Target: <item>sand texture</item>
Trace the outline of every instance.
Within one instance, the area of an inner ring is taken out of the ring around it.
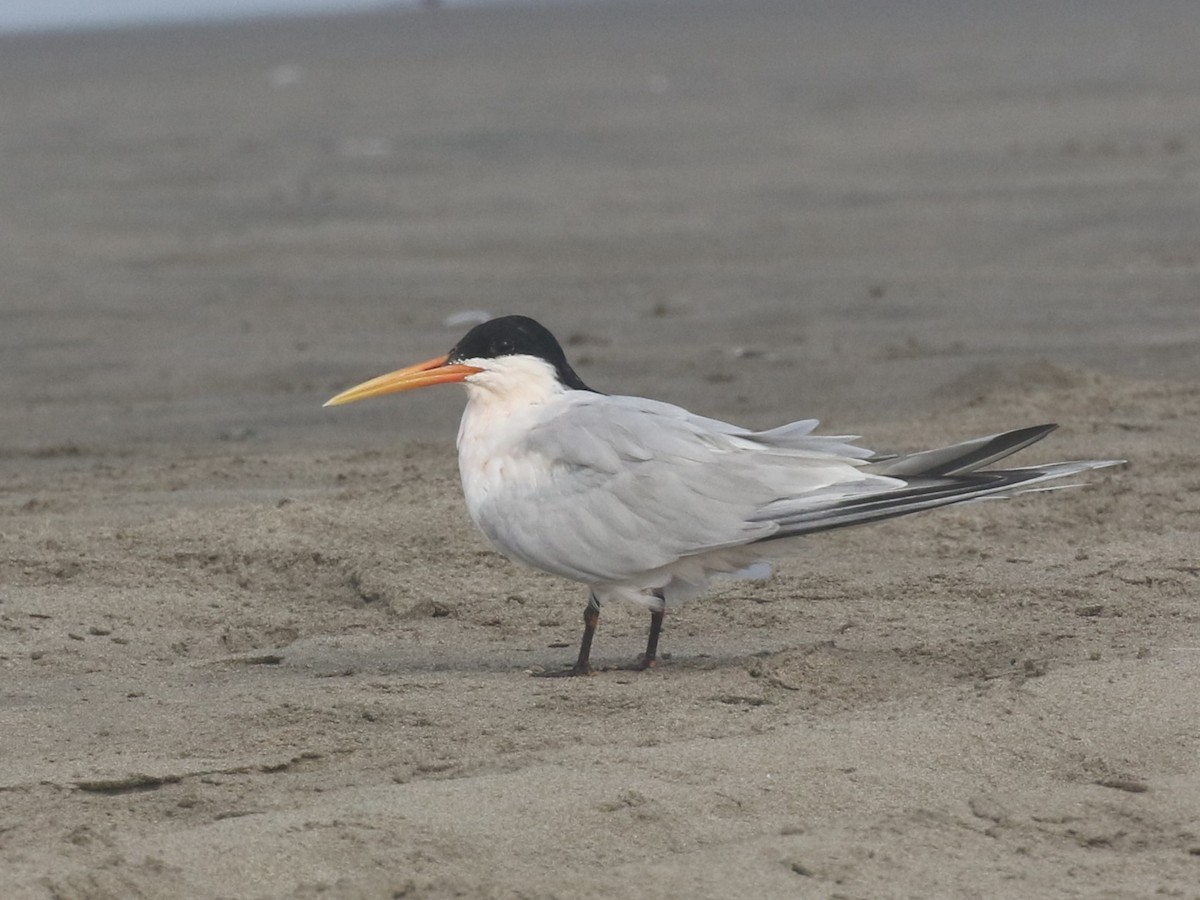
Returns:
[[[407,12],[205,28],[2,38],[0,51],[0,898],[22,900],[278,898],[1200,897],[1200,76],[1194,3],[700,2]],[[766,584],[729,582],[668,616],[660,669],[630,672],[648,624],[642,610],[605,609],[589,679],[533,679],[574,659],[584,590],[507,562],[469,526],[452,449],[462,397],[455,387],[324,410],[328,396],[369,376],[446,351],[466,328],[445,320],[468,310],[532,314],[558,332],[582,377],[605,391],[650,395],[755,427],[811,416],[880,450],[912,450],[1048,420],[1062,427],[1023,460],[1127,457],[1129,466],[1088,475],[1086,488],[940,512],[808,539]]]

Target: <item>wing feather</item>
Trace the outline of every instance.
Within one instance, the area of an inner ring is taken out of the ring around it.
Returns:
[[[812,434],[818,423],[810,418],[758,433],[654,400],[574,391],[556,395],[552,402],[524,408],[519,417],[496,416],[467,439],[460,430],[460,457],[470,513],[484,534],[506,555],[535,567],[593,586],[598,594],[648,602],[647,589],[664,587],[669,598],[683,598],[702,589],[711,573],[736,571],[756,561],[763,549],[746,546],[760,542],[880,520],[940,506],[1055,488],[1045,482],[1112,464],[1116,461],[1081,461],[1018,469],[984,469],[1045,436],[1053,425],[1021,429],[914,454],[881,458],[854,444],[853,436]]]
[[[552,416],[531,427],[523,439],[526,477],[505,479],[504,494],[489,498],[480,512],[480,527],[506,553],[530,564],[587,583],[617,583],[682,560],[770,538],[779,525],[755,514],[780,498],[817,493],[828,499],[856,494],[868,483],[876,490],[900,482],[863,472],[860,461],[870,452],[846,445],[843,438],[813,437],[811,420],[758,434],[718,420],[696,416],[676,406],[644,399],[579,393],[556,405]]]

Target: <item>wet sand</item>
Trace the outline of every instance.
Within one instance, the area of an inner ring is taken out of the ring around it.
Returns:
[[[0,374],[0,894],[7,898],[526,897],[1192,897],[1200,880],[1200,579],[1196,532],[1200,503],[1200,89],[1191,4],[1078,3],[831,5],[751,1],[399,12],[305,21],[0,39]],[[643,646],[644,612],[605,609],[593,658],[610,669],[590,679],[531,679],[574,658],[583,589],[509,564],[473,531],[462,507],[452,447],[462,397],[451,388],[331,410],[320,403],[355,381],[447,350],[465,329],[444,321],[467,310],[533,314],[559,334],[582,377],[605,391],[650,395],[755,427],[810,416],[879,450],[908,450],[1049,420],[1062,428],[1024,458],[1125,457],[1130,466],[1089,475],[1087,487],[813,537],[765,584],[730,582],[668,616],[664,665],[646,674],[620,670]]]

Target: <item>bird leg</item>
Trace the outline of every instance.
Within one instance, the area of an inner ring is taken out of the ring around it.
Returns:
[[[566,677],[590,675],[594,673],[590,663],[590,651],[599,618],[600,603],[593,591],[583,614],[584,628],[577,660],[572,668],[558,672],[538,673],[542,677]],[[665,598],[661,590],[654,590],[653,595],[664,605],[651,611],[651,623],[646,648],[636,667],[643,670],[657,666],[657,649],[665,614]]]
[[[663,605],[651,611],[651,621],[646,648],[640,663],[642,669],[655,667],[657,663],[657,648],[665,614],[665,599],[662,589],[653,591],[654,596],[660,600]]]
[[[581,640],[578,658],[573,668],[558,672],[546,673],[538,673],[545,677],[561,677],[582,676],[594,674],[590,662],[590,652],[594,634],[598,624],[600,608],[599,602],[593,591],[589,596],[589,600],[583,614],[584,630]]]
[[[581,640],[579,654],[575,665],[569,674],[574,675],[589,675],[593,672],[590,662],[590,651],[595,631],[598,625],[600,606],[594,592],[591,592],[583,615],[584,625],[584,630]]]

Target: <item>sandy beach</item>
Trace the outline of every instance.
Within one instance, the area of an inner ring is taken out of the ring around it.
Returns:
[[[1192,2],[822,3],[678,1],[381,12],[307,20],[0,38],[0,896],[17,900],[283,898],[1076,898],[1200,897],[1200,82]],[[621,671],[643,647],[644,612],[606,608],[587,679],[534,679],[574,659],[584,589],[507,562],[472,529],[462,504],[452,443],[464,399],[454,387],[322,410],[329,396],[368,377],[447,351],[467,328],[446,321],[470,311],[531,314],[558,333],[581,376],[604,391],[651,396],[757,428],[811,416],[879,451],[915,450],[1044,421],[1061,428],[1017,459],[1127,458],[1128,466],[1089,474],[1084,488],[949,510],[811,538],[766,583],[728,582],[668,615],[658,670]]]

